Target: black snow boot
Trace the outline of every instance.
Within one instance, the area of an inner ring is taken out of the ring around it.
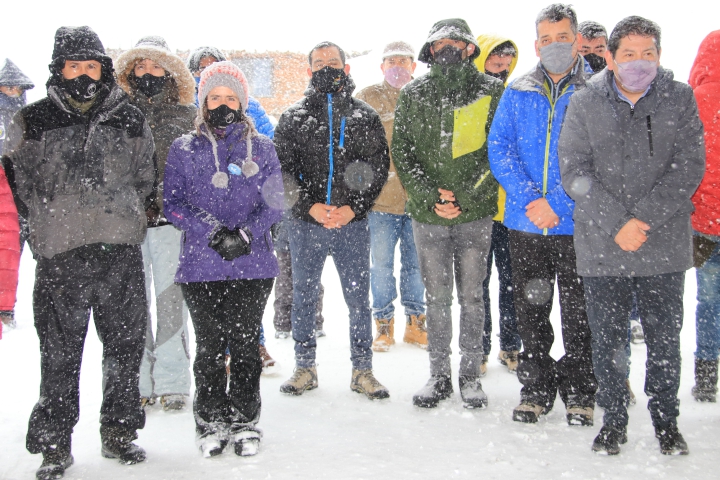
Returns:
[[[65,470],[75,462],[69,447],[62,447],[43,452],[43,461],[36,473],[36,480],[50,480],[63,478]]]
[[[488,397],[482,389],[481,381],[479,376],[461,376],[459,378],[459,383],[461,396],[464,403],[464,407],[469,409],[476,408],[485,408],[488,404]]]
[[[425,408],[433,408],[437,406],[440,401],[449,398],[453,393],[453,388],[451,378],[449,375],[440,375],[438,376],[431,376],[427,384],[416,393],[413,397],[413,405]]]
[[[592,450],[593,451],[599,454],[612,455],[616,455],[620,453],[620,449],[619,445],[627,443],[627,435],[625,427],[619,429],[604,425],[593,441]]]
[[[103,425],[100,429],[102,445],[102,454],[104,458],[118,459],[122,464],[130,465],[142,462],[146,459],[146,455],[145,450],[131,442],[137,438],[137,431],[120,426],[109,426]]]
[[[655,435],[660,444],[661,453],[665,455],[686,455],[690,453],[686,442],[675,424],[671,424],[663,427],[655,426]]]
[[[718,378],[718,360],[703,360],[695,358],[695,379],[696,383],[691,392],[696,401],[716,403],[716,398]]]

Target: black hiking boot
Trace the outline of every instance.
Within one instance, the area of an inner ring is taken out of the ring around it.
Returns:
[[[453,393],[453,388],[451,378],[449,375],[441,375],[439,376],[431,376],[427,384],[416,393],[413,397],[413,405],[425,408],[433,408],[437,406],[440,401],[449,398]]]
[[[75,462],[69,448],[58,448],[60,449],[50,450],[43,453],[43,462],[36,472],[36,480],[50,480],[63,478],[65,470]]]
[[[104,458],[117,459],[123,464],[130,465],[142,462],[146,459],[146,455],[145,450],[131,442],[137,438],[137,432],[121,426],[107,426],[103,425],[100,429],[102,445],[101,453]]]
[[[482,389],[481,381],[479,376],[460,376],[459,381],[460,391],[464,407],[469,409],[478,408],[485,408],[488,404],[488,397]]]
[[[627,437],[626,428],[618,429],[604,425],[601,429],[598,435],[594,439],[592,447],[592,451],[599,454],[612,455],[616,455],[620,453],[620,449],[619,445],[627,443]]]
[[[665,455],[686,455],[690,453],[688,447],[683,437],[678,430],[676,424],[671,424],[664,427],[655,427],[655,437],[659,440],[661,453]]]

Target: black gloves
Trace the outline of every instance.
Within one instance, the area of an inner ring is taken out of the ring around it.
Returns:
[[[251,254],[251,244],[253,237],[251,233],[247,228],[231,230],[223,226],[213,237],[208,245],[217,252],[224,260],[229,261],[233,260],[241,256]]]

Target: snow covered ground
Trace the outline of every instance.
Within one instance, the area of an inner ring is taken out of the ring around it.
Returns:
[[[185,479],[210,478],[276,479],[295,478],[370,479],[462,479],[466,478],[575,479],[651,478],[658,479],[717,479],[717,453],[720,446],[720,405],[695,403],[690,394],[693,378],[695,271],[688,272],[685,298],[686,320],[682,335],[683,370],[680,393],[681,409],[680,426],[692,453],[685,457],[661,456],[647,410],[643,387],[645,346],[633,346],[632,385],[639,402],[630,409],[629,440],[618,457],[599,457],[590,451],[591,442],[600,427],[602,410],[596,409],[596,427],[568,427],[559,398],[555,409],[534,426],[512,422],[510,413],[519,400],[520,383],[495,360],[499,347],[495,336],[489,372],[483,383],[490,400],[488,409],[474,412],[463,408],[458,394],[435,409],[417,409],[411,405],[412,394],[424,384],[429,374],[427,352],[399,343],[390,352],[374,355],[374,372],[391,391],[391,399],[373,402],[351,391],[347,313],[333,264],[329,260],[322,279],[326,288],[325,325],[327,336],[319,340],[318,357],[319,388],[296,398],[279,394],[279,386],[293,371],[293,341],[273,339],[271,298],[264,318],[268,349],[281,365],[279,375],[262,378],[263,411],[260,424],[265,434],[259,456],[240,459],[230,451],[214,459],[203,459],[194,444],[194,428],[191,410],[168,414],[156,406],[148,409],[146,425],[137,442],[147,450],[148,461],[131,467],[101,457],[98,419],[101,396],[101,347],[92,325],[87,337],[81,381],[81,416],[73,436],[74,465],[65,474],[66,479]],[[41,456],[29,454],[24,448],[27,420],[38,395],[39,377],[38,341],[32,323],[32,290],[34,263],[26,248],[22,259],[16,330],[5,333],[0,343],[0,479],[30,479],[41,462]],[[552,316],[559,336],[559,309],[556,303]],[[491,282],[491,292],[497,292],[497,281]],[[453,355],[454,372],[460,359]],[[401,325],[395,337],[403,337]],[[553,353],[561,356],[561,345]]]

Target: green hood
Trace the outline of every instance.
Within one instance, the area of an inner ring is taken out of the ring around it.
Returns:
[[[434,60],[430,50],[432,43],[441,39],[447,38],[464,42],[475,45],[475,51],[469,58],[473,61],[480,53],[480,48],[471,31],[466,21],[458,18],[437,21],[433,26],[430,31],[427,39],[418,56],[418,60],[424,63],[433,64]]]

